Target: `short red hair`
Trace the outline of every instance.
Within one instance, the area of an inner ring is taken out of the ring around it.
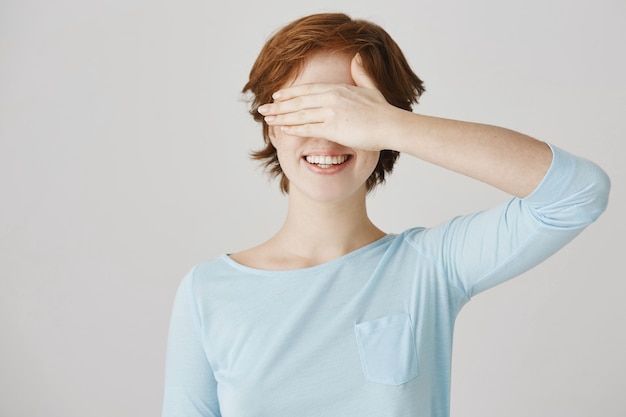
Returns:
[[[359,53],[362,58],[364,67],[374,80],[378,88],[391,105],[410,111],[425,90],[422,81],[411,69],[399,47],[389,34],[379,26],[369,21],[352,19],[347,15],[339,13],[322,13],[303,17],[292,22],[273,34],[263,47],[250,72],[249,79],[241,92],[252,94],[250,112],[254,119],[262,124],[265,147],[251,153],[252,159],[261,160],[271,177],[281,177],[280,185],[283,192],[288,193],[288,181],[279,164],[276,150],[270,140],[268,127],[258,110],[259,106],[272,101],[272,94],[296,77],[303,67],[307,58],[315,52],[321,51],[346,53],[352,55]],[[382,150],[380,154],[377,166],[366,182],[368,192],[385,180],[385,174],[391,172],[400,153],[392,150]]]

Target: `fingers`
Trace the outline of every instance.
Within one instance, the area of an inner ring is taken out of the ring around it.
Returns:
[[[320,101],[322,100],[319,93],[314,93],[324,87],[321,85],[308,84],[306,85],[292,87],[280,91],[274,94],[274,97],[280,97],[272,103],[266,103],[258,108],[258,112],[265,117],[266,122],[271,123],[279,116],[291,114],[289,120],[305,120],[305,111],[321,107]]]
[[[361,55],[357,53],[353,58],[351,62],[351,74],[356,86],[371,89],[378,89],[375,83],[363,66]]]
[[[324,104],[326,100],[322,93],[328,91],[331,86],[322,84],[309,84],[298,86],[279,91],[275,96],[281,97],[281,99],[273,102],[262,105],[258,108],[258,112],[264,116],[267,124],[274,125],[299,125],[311,123],[319,123],[324,121],[324,117],[329,111],[328,106]],[[306,91],[306,95],[301,95]]]
[[[335,84],[313,83],[308,84],[303,84],[285,88],[275,92],[272,96],[275,102],[280,102],[292,99],[298,97],[314,95],[319,94],[326,92],[330,90],[336,86]]]
[[[289,88],[280,91],[274,95],[276,101],[262,105],[258,109],[259,113],[263,115],[266,123],[271,126],[276,126],[282,131],[290,135],[295,136],[321,137],[324,135],[325,123],[331,112],[329,108],[323,105],[324,98],[322,93],[328,91],[333,85],[317,84],[308,84]]]
[[[315,96],[299,96],[297,97],[282,101],[276,101],[272,103],[268,103],[263,105],[258,108],[259,113],[267,117],[296,112],[307,109],[319,107]]]
[[[311,109],[304,109],[291,112],[285,112],[278,114],[272,114],[265,116],[265,120],[268,125],[286,126],[305,125],[309,124],[322,123],[326,120],[328,111],[320,108],[315,108]]]

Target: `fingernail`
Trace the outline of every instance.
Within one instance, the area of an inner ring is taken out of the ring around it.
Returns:
[[[280,92],[276,92],[275,93],[274,92],[272,96],[274,99],[278,99],[282,97],[280,96],[282,96]]]
[[[258,108],[258,112],[262,114],[268,111],[268,106],[264,105],[263,105]]]
[[[268,123],[274,122],[276,119],[276,117],[274,116],[268,116],[263,119]]]

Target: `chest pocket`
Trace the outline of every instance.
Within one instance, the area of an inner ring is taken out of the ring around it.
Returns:
[[[413,327],[408,314],[398,314],[380,318],[375,320],[355,324],[356,337],[362,366],[366,379],[372,382],[394,385],[399,385],[409,381],[418,375],[418,364]]]

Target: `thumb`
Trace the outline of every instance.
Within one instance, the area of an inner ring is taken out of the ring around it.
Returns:
[[[358,52],[353,58],[351,62],[351,75],[356,85],[356,86],[363,87],[371,89],[378,89],[374,81],[367,72],[364,67],[362,62],[362,58]]]

